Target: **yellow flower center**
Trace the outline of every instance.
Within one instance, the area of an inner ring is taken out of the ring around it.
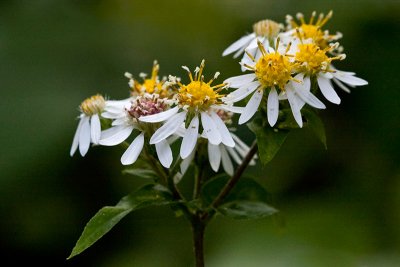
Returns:
[[[327,52],[335,48],[334,46],[330,46],[324,49],[322,49],[317,45],[313,43],[308,44],[298,44],[298,51],[295,56],[295,60],[298,64],[298,68],[300,72],[305,72],[311,75],[316,74],[321,71],[328,72],[331,61],[344,59],[344,55],[340,55],[335,57],[331,57],[327,56]]]
[[[180,103],[184,105],[188,105],[192,107],[196,107],[198,108],[202,107],[206,109],[211,105],[215,104],[220,96],[217,92],[215,92],[211,86],[207,83],[200,81],[191,81],[188,85],[184,85],[180,87],[179,92]]]
[[[196,68],[194,80],[192,74],[187,67],[183,68],[188,71],[189,77],[191,81],[189,84],[185,85],[177,81],[178,86],[179,84],[178,97],[179,104],[183,107],[187,107],[191,108],[195,110],[207,110],[210,106],[214,104],[218,104],[223,95],[218,93],[226,86],[226,84],[222,84],[211,86],[211,84],[218,75],[218,73],[208,82],[203,81],[204,77],[201,75],[205,65],[203,60],[201,63],[200,68]]]
[[[302,39],[308,39],[310,38],[322,48],[326,47],[327,45],[327,41],[325,40],[325,36],[320,27],[316,25],[308,24],[303,24],[299,27],[299,31]]]
[[[332,16],[332,10],[327,15],[319,14],[318,19],[315,12],[313,12],[311,17],[308,22],[306,22],[302,13],[297,14],[297,18],[299,19],[299,23],[296,23],[290,16],[289,22],[292,28],[297,28],[297,32],[293,34],[298,36],[303,40],[311,38],[319,47],[324,48],[328,47],[329,42],[340,38],[340,34],[334,35],[330,35],[322,30],[322,27],[329,21]]]
[[[92,116],[92,115],[100,113],[104,109],[105,105],[105,100],[102,95],[97,94],[86,99],[81,103],[80,108],[81,112],[88,116]]]
[[[307,73],[311,74],[315,74],[324,69],[326,69],[330,62],[329,58],[326,54],[326,50],[321,50],[317,45],[313,44],[298,44],[298,51],[295,56],[296,61],[300,63],[300,67],[301,71],[309,72]]]
[[[269,20],[263,20],[258,22],[253,25],[253,29],[254,33],[258,36],[263,36],[269,38],[273,38],[277,36],[281,29],[281,28],[280,24],[276,23],[275,21]]]
[[[291,75],[293,67],[293,64],[289,61],[288,57],[277,52],[273,52],[275,53],[266,54],[261,57],[258,61],[255,66],[255,73],[259,81],[264,88],[275,86],[283,90],[287,82],[291,79]]]
[[[147,79],[144,79],[143,83],[141,83],[136,80],[134,81],[132,89],[132,94],[135,95],[143,95],[146,93],[151,94],[155,93],[160,95],[160,97],[168,97],[169,93],[168,88],[164,86],[164,80],[160,81],[158,75],[159,69],[159,65],[156,60],[153,65],[151,77]]]

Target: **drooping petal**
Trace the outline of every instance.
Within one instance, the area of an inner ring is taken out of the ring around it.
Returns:
[[[83,121],[82,118],[80,118],[73,140],[70,152],[70,156],[74,156],[73,155],[77,149],[78,148],[80,132],[82,125]]]
[[[237,148],[235,147],[236,148],[226,147],[226,149],[229,154],[237,164],[241,164],[242,162],[242,160],[238,154],[235,149]]]
[[[244,107],[239,107],[235,106],[228,104],[230,105],[225,105],[221,104],[219,105],[212,105],[211,107],[215,109],[221,109],[229,112],[238,113],[242,113],[244,109]]]
[[[157,154],[161,164],[166,168],[168,168],[171,166],[173,159],[172,152],[169,144],[167,140],[163,140],[158,143],[155,144]]]
[[[138,119],[141,121],[146,122],[156,123],[157,122],[161,122],[169,119],[177,113],[178,113],[179,109],[179,107],[177,106],[173,108],[166,111],[161,112],[156,114],[146,116],[142,116]]]
[[[324,78],[320,76],[319,75],[317,79],[319,87],[321,91],[321,92],[327,100],[335,104],[340,104],[341,101],[339,97],[335,91],[329,79]]]
[[[294,90],[291,86],[287,86],[286,89],[287,96],[289,103],[291,107],[292,113],[296,122],[297,122],[300,127],[300,129],[303,125],[302,117],[301,114],[300,110],[301,108],[297,100],[298,100],[296,96],[295,95]]]
[[[242,86],[238,89],[229,94],[225,97],[223,98],[224,102],[230,103],[237,102],[243,99],[249,95],[257,89],[260,85],[259,81],[253,81],[255,82],[251,82]]]
[[[201,120],[204,131],[205,132],[203,132],[210,143],[216,145],[220,144],[222,140],[221,134],[220,133],[212,118],[205,112],[201,112]]]
[[[212,118],[220,133],[222,139],[222,143],[229,147],[234,147],[235,145],[235,143],[232,138],[231,134],[228,129],[226,125],[218,115],[214,112],[210,112],[211,118]]]
[[[182,175],[184,175],[189,167],[191,163],[192,162],[195,155],[195,150],[192,151],[192,152],[187,158],[183,159],[180,165],[180,167]]]
[[[256,112],[257,111],[263,96],[263,90],[257,90],[250,99],[240,117],[239,118],[239,124],[242,124],[248,121]]]
[[[134,126],[130,125],[119,125],[121,126],[116,126],[108,129],[104,131],[102,131],[101,136],[99,142],[100,145],[108,146],[112,146],[117,145],[121,143],[127,139],[132,132],[134,128]]]
[[[333,79],[332,79],[335,84],[339,86],[342,90],[348,93],[351,93],[350,89],[337,79],[335,78]]]
[[[221,152],[219,146],[221,145],[214,145],[209,142],[208,143],[208,155],[211,168],[216,172],[218,172],[221,160]]]
[[[90,120],[91,128],[91,139],[92,143],[97,144],[98,144],[99,140],[100,140],[101,132],[101,127],[100,120],[98,114],[95,114],[91,116],[91,122]]]
[[[142,133],[138,135],[129,146],[127,150],[124,153],[121,158],[121,163],[124,165],[129,165],[134,163],[137,159],[139,155],[143,148],[144,142],[144,133]]]
[[[83,121],[82,124],[80,131],[79,140],[79,146],[80,154],[83,156],[85,156],[89,148],[91,139],[90,135],[91,135],[90,121],[90,117],[87,116],[83,116],[81,120]]]
[[[228,84],[230,88],[238,88],[253,81],[256,77],[254,73],[250,73],[252,74],[248,74],[236,76],[227,79],[223,82]]]
[[[334,77],[343,82],[350,85],[357,86],[361,86],[366,85],[369,83],[365,80],[360,78],[342,71],[338,71],[332,75],[334,76]]]
[[[227,48],[224,50],[222,56],[225,56],[230,54],[242,48],[247,46],[255,36],[255,34],[253,33],[242,37],[238,40],[233,43]]]
[[[178,129],[184,121],[186,117],[186,111],[184,111],[174,115],[163,125],[156,131],[150,139],[150,144],[155,144],[161,141],[162,140],[167,138],[178,130]]]
[[[224,146],[220,146],[222,162],[222,165],[225,171],[228,175],[233,176],[234,171],[233,164]]]
[[[275,88],[273,87],[272,87],[268,96],[267,107],[267,113],[268,121],[271,126],[274,126],[277,121],[279,113],[279,105],[278,94]]]
[[[198,136],[199,121],[198,116],[195,116],[191,121],[187,129],[186,130],[181,144],[180,153],[181,158],[184,159],[190,155],[194,148],[196,144]]]
[[[308,76],[303,78],[303,83],[301,83],[293,81],[292,84],[296,94],[305,102],[311,106],[315,108],[321,109],[325,109],[326,107],[321,101],[310,92],[310,88],[311,84],[310,79]],[[298,80],[297,76],[294,78]]]

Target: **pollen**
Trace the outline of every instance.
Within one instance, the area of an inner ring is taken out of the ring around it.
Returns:
[[[282,29],[282,25],[277,23],[277,22],[270,20],[266,19],[268,20],[262,20],[258,22],[253,25],[253,29],[254,33],[258,36],[263,36],[271,39],[272,38],[276,37],[281,30]]]
[[[186,85],[182,84],[178,81],[177,83],[179,86],[178,93],[178,97],[179,103],[182,107],[186,107],[191,108],[197,110],[206,110],[212,105],[216,104],[220,102],[223,95],[218,93],[227,86],[226,84],[222,84],[211,86],[211,84],[215,78],[219,75],[218,71],[213,78],[209,82],[205,82],[202,73],[205,65],[203,60],[199,68],[196,68],[194,77],[188,68],[184,65],[183,67],[188,73],[190,79],[190,83]]]
[[[293,79],[291,75],[293,70],[295,66],[289,59],[288,55],[279,53],[277,49],[279,45],[279,38],[278,40],[275,52],[269,53],[266,52],[265,49],[261,43],[258,43],[262,56],[257,62],[254,68],[256,76],[263,87],[264,88],[277,87],[284,91],[285,86],[289,80]]]
[[[81,112],[88,116],[93,116],[91,115],[97,114],[102,112],[105,106],[105,99],[99,94],[97,94],[86,99],[81,103],[80,108]]]

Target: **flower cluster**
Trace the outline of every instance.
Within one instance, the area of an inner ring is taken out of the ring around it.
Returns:
[[[218,72],[209,80],[205,82],[203,72],[206,62],[203,60],[193,73],[185,66],[181,67],[188,73],[189,82],[185,83],[175,76],[171,76],[160,79],[158,73],[160,68],[158,62],[154,61],[151,77],[147,79],[147,75],[143,73],[139,75],[143,80],[142,84],[128,72],[124,75],[129,79],[130,95],[127,99],[119,100],[107,100],[99,94],[85,100],[80,107],[81,112],[80,120],[71,149],[71,157],[79,146],[82,157],[86,154],[91,143],[95,145],[111,146],[126,144],[127,148],[121,158],[121,164],[126,165],[133,164],[138,158],[146,144],[155,146],[155,150],[159,161],[165,168],[169,168],[173,161],[173,154],[171,148],[171,144],[182,138],[179,155],[183,160],[181,166],[182,174],[193,159],[198,142],[207,145],[211,168],[217,172],[221,162],[226,172],[233,175],[233,164],[231,158],[239,164],[250,148],[228,129],[227,125],[231,124],[233,113],[240,113],[243,109],[225,103],[224,98],[227,87],[225,83],[213,85],[213,81],[219,76]],[[101,128],[101,121],[110,126]],[[132,142],[128,142],[131,136],[134,136]]]
[[[336,41],[342,37],[341,33],[331,34],[323,28],[332,16],[332,11],[325,15],[321,13],[318,17],[314,11],[307,22],[301,13],[297,14],[297,21],[288,15],[286,21],[286,26],[270,20],[265,20],[255,23],[253,27],[253,33],[247,35],[235,42],[223,52],[223,56],[236,52],[234,58],[244,53],[241,63],[242,71],[250,71],[251,73],[233,77],[225,80],[229,87],[237,89],[226,96],[223,101],[232,104],[241,100],[252,94],[239,119],[239,124],[243,124],[253,117],[260,106],[267,110],[267,119],[271,127],[275,125],[279,116],[279,106],[289,104],[295,120],[299,126],[303,126],[302,116],[300,111],[305,104],[318,109],[326,108],[325,104],[314,95],[320,91],[325,98],[330,102],[338,105],[341,101],[333,86],[332,82],[348,93],[348,86],[352,87],[368,84],[365,80],[359,78],[352,72],[339,71],[333,66],[334,61],[343,60],[347,57],[342,53],[343,47]]]
[[[253,24],[253,32],[237,40],[223,52],[223,56],[234,53],[235,58],[242,55],[240,62],[243,71],[251,72],[230,78],[219,84],[213,84],[220,73],[218,72],[210,79],[205,79],[203,72],[205,65],[205,60],[192,72],[187,66],[182,66],[189,76],[185,83],[180,77],[170,75],[159,79],[160,66],[155,60],[150,77],[141,72],[141,82],[128,72],[124,74],[129,80],[130,93],[128,98],[123,100],[107,100],[99,94],[88,98],[80,106],[80,120],[71,149],[71,157],[78,148],[83,157],[91,145],[113,146],[125,143],[126,149],[121,158],[121,163],[125,165],[133,164],[142,153],[148,156],[156,156],[163,167],[170,168],[174,158],[172,144],[180,139],[179,157],[182,175],[203,146],[212,170],[217,172],[221,164],[226,173],[233,175],[233,162],[240,164],[250,148],[228,126],[232,125],[234,114],[240,114],[238,124],[242,124],[250,120],[259,109],[266,111],[266,120],[272,128],[278,121],[280,116],[280,109],[290,108],[299,127],[303,126],[301,110],[306,104],[317,109],[326,109],[325,104],[316,97],[319,93],[330,102],[339,105],[340,99],[334,88],[333,83],[348,93],[348,88],[368,84],[365,80],[356,77],[354,73],[337,70],[332,63],[346,58],[342,48],[337,41],[342,37],[341,33],[330,34],[324,27],[332,16],[332,12],[317,16],[314,11],[307,22],[302,14],[297,14],[297,20],[288,15],[286,21],[286,25],[269,20],[263,20]],[[248,97],[247,104],[243,107],[233,106]],[[254,157],[250,164],[254,164]]]

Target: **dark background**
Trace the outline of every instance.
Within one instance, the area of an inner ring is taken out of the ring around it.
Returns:
[[[83,159],[77,154],[71,159],[69,150],[77,124],[78,105],[85,98],[98,92],[119,100],[128,94],[127,80],[123,75],[126,70],[138,77],[139,72],[150,72],[153,60],[157,59],[161,66],[161,75],[185,75],[180,65],[186,65],[193,69],[204,58],[207,64],[206,75],[221,71],[221,80],[241,73],[236,59],[219,56],[228,45],[250,30],[253,22],[268,18],[284,23],[285,15],[303,11],[307,19],[313,10],[326,13],[332,8],[334,15],[326,27],[332,32],[341,31],[347,59],[339,64],[337,68],[356,72],[358,76],[369,81],[369,85],[353,89],[351,95],[339,91],[343,103],[338,106],[331,104],[321,114],[327,130],[328,150],[306,129],[294,132],[288,139],[275,159],[263,169],[259,166],[248,169],[272,193],[274,206],[281,211],[279,216],[253,221],[235,221],[218,217],[209,227],[206,238],[206,260],[209,267],[264,266],[363,266],[372,267],[400,266],[400,187],[399,80],[400,1],[347,1],[343,0],[329,1],[237,1],[157,1],[153,0],[139,1],[116,0],[80,1],[23,0],[18,1],[0,1],[0,108],[1,120],[0,143],[0,266],[35,264],[54,266],[164,266],[169,267],[192,266],[191,235],[187,223],[181,218],[175,218],[168,208],[152,208],[132,213],[88,250],[69,261],[65,260],[89,219],[103,206],[116,204],[120,198],[136,188],[145,181],[121,173],[120,157],[122,152],[120,148],[94,147]],[[238,133],[250,144],[252,136],[244,126]]]

